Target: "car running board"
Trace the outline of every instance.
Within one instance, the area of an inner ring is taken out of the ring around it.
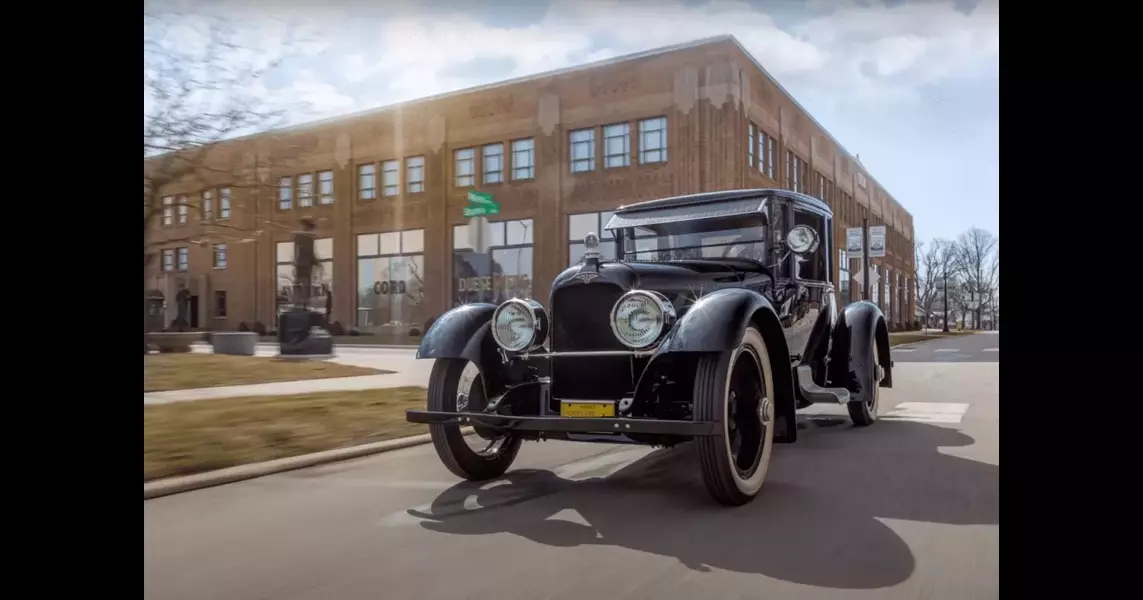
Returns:
[[[849,402],[851,398],[850,390],[843,388],[822,388],[813,381],[811,368],[808,364],[796,367],[797,381],[804,397],[814,403],[830,403],[845,404]]]

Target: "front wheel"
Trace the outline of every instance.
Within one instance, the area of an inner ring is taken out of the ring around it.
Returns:
[[[871,389],[867,397],[861,401],[852,401],[847,404],[847,408],[852,421],[855,426],[867,426],[876,422],[879,407],[880,389],[880,382],[883,377],[883,371],[880,365],[880,358],[875,338],[872,342],[870,372],[868,376],[871,383]]]
[[[767,472],[773,448],[774,432],[775,398],[771,364],[765,343],[757,329],[748,326],[736,350],[703,356],[698,362],[694,387],[694,414],[696,421],[718,421],[723,427],[719,435],[698,437],[695,445],[704,482],[711,496],[720,503],[732,506],[744,505],[752,500],[761,488]]]
[[[430,435],[434,448],[443,464],[456,476],[472,481],[482,481],[499,477],[511,466],[520,448],[521,439],[506,433],[497,434],[480,430],[477,438],[484,447],[480,449],[473,449],[457,424],[429,424]],[[479,410],[483,404],[483,384],[475,366],[463,359],[437,359],[431,372],[428,391],[428,407],[429,411],[462,412],[466,410]]]

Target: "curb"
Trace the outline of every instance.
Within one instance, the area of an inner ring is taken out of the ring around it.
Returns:
[[[173,477],[144,483],[144,500],[150,499],[262,477],[268,475],[330,463],[343,461],[430,443],[431,439],[429,434],[418,435],[342,448],[233,467],[185,476]],[[466,435],[474,433],[471,427],[464,427],[460,429]]]

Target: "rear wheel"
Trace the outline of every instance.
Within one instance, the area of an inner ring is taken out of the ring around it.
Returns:
[[[863,401],[849,402],[847,408],[852,421],[855,426],[867,426],[876,422],[879,405],[880,391],[880,382],[883,376],[878,349],[875,338],[872,342],[871,355],[871,371],[868,379],[872,382],[870,392]]]
[[[456,476],[473,481],[481,481],[499,477],[511,466],[520,448],[521,439],[511,435],[481,428],[472,441],[476,444],[475,448],[469,445],[469,439],[460,432],[460,425],[454,424],[429,424],[432,443],[442,463]],[[460,412],[480,410],[484,404],[484,391],[479,372],[469,361],[461,359],[437,359],[431,372],[428,393],[428,407],[429,411]]]
[[[751,501],[761,489],[768,469],[773,447],[775,405],[772,369],[767,349],[757,328],[748,327],[741,342],[736,350],[703,356],[698,362],[694,390],[694,414],[696,420],[720,422],[722,429],[719,435],[697,437],[695,445],[704,482],[712,498],[725,505],[738,506]]]

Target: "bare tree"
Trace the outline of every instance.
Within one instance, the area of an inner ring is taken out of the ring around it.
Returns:
[[[268,175],[302,154],[304,149],[290,147],[274,135],[259,140],[222,143],[241,135],[280,126],[290,112],[304,107],[270,104],[256,86],[282,62],[284,55],[269,56],[240,44],[240,32],[223,18],[169,12],[152,4],[144,8],[144,285],[146,289],[148,268],[161,246],[177,242],[205,244],[210,242],[249,243],[271,222],[237,206],[244,203],[255,204],[272,190]],[[223,207],[224,198],[215,196],[206,201],[198,191],[215,186],[229,188],[231,206]],[[226,211],[244,218],[225,219]],[[190,225],[192,216],[202,224]]]
[[[998,239],[988,231],[973,227],[961,235],[955,245],[956,268],[962,279],[962,286],[965,297],[963,301],[965,308],[972,317],[973,328],[979,328],[983,309],[987,308],[990,297],[994,295],[999,273],[998,248]]]

